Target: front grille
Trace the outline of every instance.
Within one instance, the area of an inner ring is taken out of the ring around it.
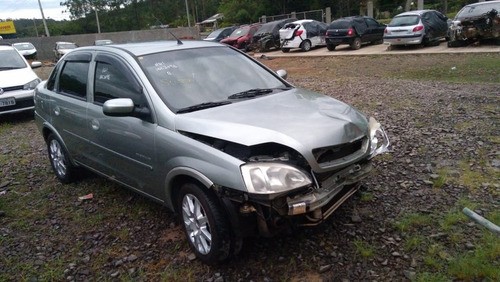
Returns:
[[[332,162],[346,157],[353,154],[358,151],[362,148],[363,142],[367,137],[364,137],[349,143],[346,143],[334,146],[319,148],[313,149],[312,153],[319,164]]]

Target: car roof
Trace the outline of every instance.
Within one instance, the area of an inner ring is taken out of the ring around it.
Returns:
[[[403,12],[403,13],[396,15],[396,17],[400,16],[415,15],[421,15],[427,12],[434,11],[436,10],[415,10],[413,11]]]
[[[482,5],[494,3],[499,3],[500,5],[500,1],[487,1],[483,2],[479,2],[466,5],[463,7],[470,7]]]
[[[56,42],[56,44],[76,44],[73,42],[67,42],[60,41]]]
[[[300,24],[308,22],[311,22],[315,20],[309,19],[304,19],[302,20],[298,20],[291,23],[293,23]]]
[[[140,56],[148,54],[157,53],[167,51],[171,51],[178,50],[199,48],[210,47],[228,47],[216,42],[203,41],[199,40],[186,40],[181,42],[184,44],[179,44],[174,40],[168,40],[164,41],[140,42],[134,43],[118,44],[99,46],[88,46],[77,48],[81,51],[88,50],[103,50],[118,49],[126,51],[136,56]]]

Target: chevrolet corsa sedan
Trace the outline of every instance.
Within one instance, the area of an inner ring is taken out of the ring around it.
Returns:
[[[367,117],[346,104],[327,96],[294,87],[285,80],[286,72],[282,70],[275,73],[240,51],[222,44],[199,41],[182,42],[165,41],[120,45],[81,47],[64,56],[55,67],[48,80],[37,86],[35,97],[36,123],[48,146],[48,156],[56,176],[64,183],[72,181],[80,168],[86,168],[165,205],[179,214],[189,243],[198,258],[206,263],[216,263],[238,253],[244,236],[269,236],[294,226],[314,226],[323,221],[358,189],[360,181],[369,175],[371,158],[387,150],[389,141],[381,126],[375,119]]]

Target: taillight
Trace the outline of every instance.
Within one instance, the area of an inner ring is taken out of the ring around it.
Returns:
[[[386,34],[390,33],[389,32],[387,28],[384,30],[385,35]]]
[[[301,36],[303,32],[303,30],[296,30],[294,34],[294,36]]]
[[[348,36],[353,36],[354,34],[354,30],[351,28],[350,28],[347,33]]]
[[[416,26],[413,30],[413,32],[417,32],[423,30],[424,28],[424,26],[423,25],[420,25]]]

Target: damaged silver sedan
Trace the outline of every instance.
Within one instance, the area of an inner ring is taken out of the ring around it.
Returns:
[[[464,46],[480,40],[491,39],[500,42],[500,1],[490,1],[486,2],[481,2],[468,5],[465,6],[459,11],[449,27],[448,34],[449,39],[448,43],[448,47],[455,47]]]
[[[183,42],[163,41],[147,43],[84,47],[67,54],[59,61],[49,79],[38,86],[35,96],[36,122],[47,144],[49,159],[56,176],[64,183],[74,180],[80,168],[86,168],[165,205],[179,214],[189,243],[198,258],[206,263],[216,263],[238,253],[241,248],[242,238],[249,236],[270,236],[292,227],[317,225],[323,221],[358,189],[361,181],[369,175],[372,158],[388,150],[389,140],[381,125],[373,118],[367,117],[348,105],[330,97],[295,87],[286,81],[286,72],[281,70],[276,73],[236,49],[216,43],[197,41]]]

